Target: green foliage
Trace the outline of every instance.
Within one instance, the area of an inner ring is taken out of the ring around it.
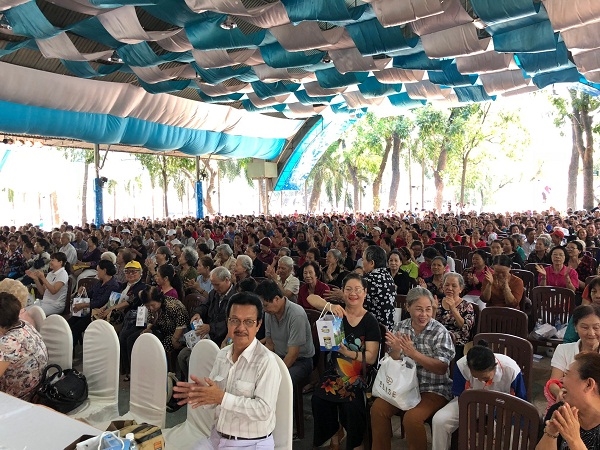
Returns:
[[[63,151],[63,156],[68,160],[72,162],[80,162],[86,164],[90,164],[94,163],[94,151],[89,149],[69,148],[61,148]]]
[[[254,188],[254,183],[252,179],[248,176],[247,168],[249,164],[252,160],[252,158],[243,158],[241,159],[226,159],[220,160],[217,162],[220,173],[221,176],[231,182],[238,177],[243,176],[247,182],[248,186]]]

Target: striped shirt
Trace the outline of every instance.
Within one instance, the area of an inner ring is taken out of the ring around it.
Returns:
[[[275,357],[278,357],[255,339],[242,353],[234,364],[232,357],[233,346],[226,347],[219,352],[209,378],[214,380],[225,393],[222,403],[216,407],[216,430],[221,433],[237,437],[252,438],[262,437],[271,434],[275,427],[275,409],[281,378],[281,374]]]
[[[416,350],[426,356],[436,359],[445,363],[449,366],[455,355],[455,350],[450,333],[441,323],[434,319],[431,319],[423,331],[417,335],[414,330],[411,323],[411,318],[403,320],[399,325],[398,330],[400,334],[408,335],[412,341]],[[451,386],[451,381],[448,370],[444,375],[438,375],[425,369],[421,365],[417,364],[417,376],[419,383],[420,392],[430,392],[439,394],[449,400],[452,399]]]

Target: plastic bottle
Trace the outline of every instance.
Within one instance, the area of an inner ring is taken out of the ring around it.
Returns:
[[[134,434],[135,433],[127,433],[125,437],[125,438],[129,443],[129,450],[137,450],[138,448],[135,441]]]
[[[561,329],[562,327],[562,323],[559,317],[557,317],[554,325],[557,331]]]

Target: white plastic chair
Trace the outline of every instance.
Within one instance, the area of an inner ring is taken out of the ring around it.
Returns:
[[[48,364],[57,364],[63,369],[72,368],[73,339],[71,330],[67,322],[62,316],[56,314],[48,317],[43,321],[40,331],[40,333],[47,348],[48,354]]]
[[[281,380],[278,392],[276,407],[276,424],[273,433],[274,442],[275,446],[275,450],[292,450],[293,436],[293,387],[289,371],[287,367],[281,358],[277,357],[276,358],[281,374]]]
[[[164,428],[166,419],[167,373],[167,361],[164,347],[158,338],[150,333],[144,333],[136,339],[132,352],[131,364],[130,409],[121,419],[132,419],[140,423],[147,423]]]
[[[96,320],[89,325],[85,332],[83,344],[83,373],[86,377],[88,384],[88,399],[83,404],[67,415],[75,418],[84,420],[97,428],[104,429],[119,415],[118,406],[119,372],[120,348],[119,341],[113,326],[103,320]]]
[[[209,436],[215,421],[215,413],[214,408],[207,408],[199,407],[194,409],[187,404],[187,417],[186,421],[169,429],[163,430],[163,434],[167,448],[188,449],[203,437]],[[200,378],[208,377],[212,369],[214,362],[219,351],[219,347],[211,340],[205,339],[200,341],[194,346],[190,356],[189,365],[189,373]]]
[[[31,305],[27,310],[27,312],[34,322],[35,329],[39,332],[46,317],[44,310],[40,307],[36,305]]]

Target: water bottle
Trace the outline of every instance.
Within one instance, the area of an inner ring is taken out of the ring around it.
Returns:
[[[536,325],[535,326],[534,330],[538,330],[542,325],[542,320],[540,317],[537,321]]]
[[[137,450],[138,448],[135,441],[134,434],[135,433],[127,433],[125,437],[125,438],[129,443],[129,450]]]
[[[561,329],[562,325],[562,323],[559,317],[557,317],[554,325],[557,331]]]

